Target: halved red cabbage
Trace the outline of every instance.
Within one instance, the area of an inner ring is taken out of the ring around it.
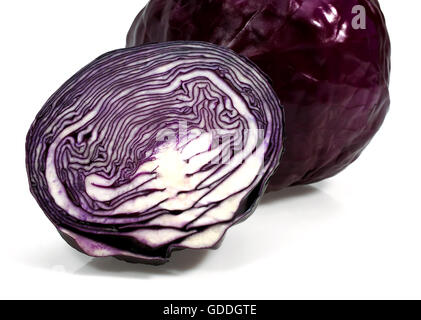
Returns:
[[[27,168],[31,191],[45,213],[68,243],[77,249],[91,256],[100,257],[112,256],[132,262],[159,264],[166,263],[174,249],[191,249],[216,248],[229,227],[246,219],[254,210],[279,162],[282,151],[283,120],[282,107],[264,74],[249,61],[229,50],[197,41],[148,45],[110,52],[100,57],[76,74],[51,97],[39,113],[27,136]]]
[[[268,188],[275,190],[294,185],[313,183],[335,175],[357,159],[379,129],[389,109],[390,102],[388,89],[390,66],[390,43],[383,15],[378,0],[151,0],[136,18],[128,34],[127,47],[150,42],[158,42],[178,40],[193,40],[206,41],[229,48],[255,62],[273,80],[274,88],[285,107],[286,119],[286,151],[281,163]]]

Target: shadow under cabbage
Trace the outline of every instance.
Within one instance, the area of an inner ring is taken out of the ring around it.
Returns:
[[[301,186],[292,187],[278,191],[267,193],[263,196],[260,202],[261,205],[271,204],[276,202],[280,202],[288,199],[305,197],[322,192],[321,190],[314,186],[309,185],[305,185]]]
[[[186,250],[174,252],[169,263],[161,266],[153,266],[138,264],[132,264],[112,258],[92,258],[76,251],[63,242],[59,241],[40,251],[32,248],[30,254],[25,255],[25,263],[60,272],[92,276],[112,276],[145,279],[157,276],[176,276],[199,270],[207,272],[238,269],[262,259],[267,259],[274,255],[278,254],[280,247],[286,244],[297,235],[303,222],[312,224],[316,221],[319,223],[334,216],[341,205],[328,194],[323,191],[323,185],[319,184],[312,186],[302,186],[286,189],[282,191],[266,194],[261,201],[256,213],[250,217],[248,221],[232,228],[227,234],[221,248],[216,251],[212,250]]]
[[[103,274],[117,275],[131,277],[138,277],[150,275],[176,275],[180,273],[184,273],[190,270],[197,268],[205,259],[210,252],[209,250],[185,250],[181,251],[173,252],[170,262],[161,266],[155,266],[129,263],[113,258],[93,258],[84,266],[74,272],[75,274],[86,275],[105,275]]]

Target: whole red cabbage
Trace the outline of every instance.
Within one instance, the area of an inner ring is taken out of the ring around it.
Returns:
[[[161,0],[151,0],[134,21],[127,38],[127,46],[133,46],[150,42],[160,42],[174,40],[197,40],[206,41],[230,48],[252,60],[272,79],[274,87],[286,110],[286,152],[282,162],[271,182],[271,190],[280,189],[287,186],[312,183],[335,175],[356,160],[381,126],[389,109],[390,102],[388,89],[390,68],[390,43],[383,15],[378,0]]]

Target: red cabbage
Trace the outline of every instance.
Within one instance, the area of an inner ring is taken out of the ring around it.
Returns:
[[[113,51],[98,58],[66,82],[46,103],[31,126],[26,143],[27,169],[31,192],[45,213],[65,240],[73,247],[91,256],[98,257],[112,256],[126,261],[159,264],[167,262],[173,250],[216,248],[229,228],[250,216],[256,206],[279,162],[283,147],[283,112],[279,100],[264,75],[253,63],[229,50],[205,43],[193,42],[173,42]]]
[[[390,43],[383,15],[378,0],[156,0],[151,0],[134,21],[127,38],[127,47],[150,42],[158,42],[178,40],[197,40],[211,42],[231,49],[253,61],[272,79],[274,88],[285,107],[286,119],[286,150],[283,160],[271,182],[270,189],[277,190],[287,186],[312,183],[335,175],[357,159],[383,123],[390,104],[388,88],[390,67]]]

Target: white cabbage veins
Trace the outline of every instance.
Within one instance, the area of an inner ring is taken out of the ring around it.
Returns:
[[[44,210],[66,240],[76,248],[92,256],[114,256],[131,261],[164,263],[174,248],[210,248],[216,246],[230,226],[244,219],[251,213],[278,163],[282,148],[280,143],[273,145],[271,141],[282,141],[282,110],[265,77],[251,64],[228,50],[202,43],[169,43],[121,50],[104,55],[85,68],[70,80],[47,102],[28,134],[27,148],[28,172],[33,193]]]

